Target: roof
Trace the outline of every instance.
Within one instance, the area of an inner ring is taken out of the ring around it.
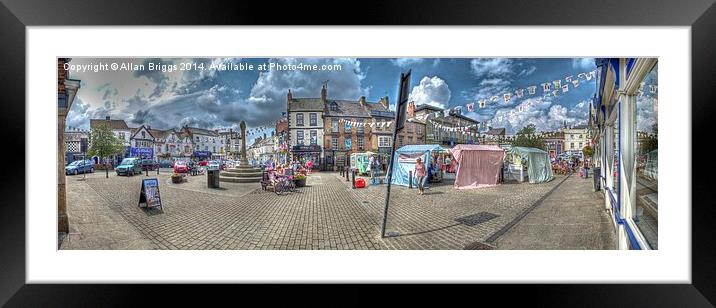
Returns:
[[[343,117],[358,117],[369,118],[375,115],[381,115],[381,113],[391,113],[391,111],[380,103],[366,102],[365,105],[361,105],[359,101],[337,100],[331,100],[326,103],[326,116]],[[331,106],[335,104],[337,106],[337,110],[331,110]],[[381,116],[388,116],[386,114]]]
[[[324,101],[320,98],[294,98],[289,102],[289,106],[292,111],[324,111]]]
[[[484,134],[491,135],[505,135],[506,129],[504,128],[493,128],[484,133]]]
[[[415,145],[407,145],[402,147],[397,150],[396,149],[396,153],[404,153],[434,151],[443,151],[443,149],[440,145],[434,144],[428,144],[420,145],[422,144],[417,144]]]
[[[193,135],[195,134],[211,136],[218,136],[218,133],[212,130],[203,129],[201,128],[189,127],[185,127],[183,128],[189,132],[189,133]]]
[[[110,124],[110,128],[114,130],[128,130],[131,128],[129,128],[124,120],[109,120]],[[106,119],[91,119],[90,122],[90,127],[93,128],[97,127],[99,125],[104,125],[108,122],[107,121]]]
[[[482,151],[498,151],[502,152],[505,150],[495,145],[486,145],[464,144],[457,144],[453,149],[453,150]]]
[[[168,135],[171,134],[172,130],[162,130],[152,129],[148,129],[149,133],[155,138],[159,139],[163,139],[167,138]]]
[[[423,105],[416,106],[413,112],[416,113],[425,109],[430,110],[433,112],[443,112],[445,109],[433,106],[432,105],[422,104]],[[479,124],[480,122],[476,120],[466,116],[451,109],[449,112],[449,116],[460,118],[467,121],[471,122],[475,124]],[[435,119],[444,120],[446,119],[443,117],[439,117]]]

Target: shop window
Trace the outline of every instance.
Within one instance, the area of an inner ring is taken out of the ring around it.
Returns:
[[[658,100],[657,65],[650,72],[643,81],[637,94],[635,116],[637,135],[635,148],[636,152],[636,211],[634,219],[647,242],[652,249],[657,249],[658,229],[658,111],[657,104]]]
[[[338,119],[336,118],[332,118],[331,123],[331,131],[334,133],[338,133],[339,131]]]

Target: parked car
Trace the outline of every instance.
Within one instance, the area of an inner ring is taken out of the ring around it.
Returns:
[[[220,170],[222,169],[221,164],[219,161],[210,161],[207,166],[207,170]]]
[[[65,171],[66,175],[76,175],[80,173],[88,173],[86,172],[93,173],[94,171],[94,162],[91,160],[79,160],[73,162],[69,164],[65,167]]]
[[[142,160],[133,156],[132,158],[127,158],[123,159],[121,163],[115,169],[117,175],[126,175],[131,176],[135,174],[141,174],[143,170],[142,165]]]
[[[143,159],[141,163],[143,172],[144,171],[153,171],[159,168],[159,164],[156,162],[150,159]]]
[[[200,166],[206,166],[208,165],[208,161],[201,161],[197,164]]]
[[[174,162],[170,160],[164,160],[159,163],[160,168],[173,168]]]
[[[188,173],[189,171],[189,167],[187,162],[185,161],[177,161],[174,163],[173,170],[176,173]]]

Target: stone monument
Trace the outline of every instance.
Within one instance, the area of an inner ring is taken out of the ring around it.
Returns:
[[[241,134],[241,155],[238,166],[233,168],[229,168],[226,170],[220,172],[220,181],[226,182],[243,183],[259,183],[262,179],[262,169],[251,167],[249,164],[246,153],[246,126],[244,121],[240,122]]]

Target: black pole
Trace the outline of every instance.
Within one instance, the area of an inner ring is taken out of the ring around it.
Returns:
[[[387,221],[389,203],[390,197],[392,178],[392,173],[394,161],[395,147],[395,140],[397,136],[397,129],[395,129],[393,134],[393,138],[391,141],[391,155],[389,165],[387,172],[387,180],[386,197],[385,201],[383,222],[381,230],[381,237],[385,239],[385,232]]]
[[[412,174],[412,170],[409,170],[409,189],[412,189],[413,188],[412,181],[413,177]]]
[[[349,168],[351,167],[347,166],[345,167],[344,168],[345,172],[346,182],[350,181],[349,178]]]
[[[352,184],[352,188],[354,189],[356,188],[355,181],[356,172],[355,170],[351,170],[352,179],[351,180]]]

